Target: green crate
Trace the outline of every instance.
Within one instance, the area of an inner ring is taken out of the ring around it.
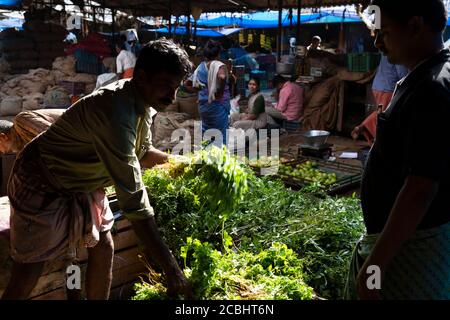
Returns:
[[[368,72],[374,70],[378,67],[381,57],[380,53],[363,53],[359,54],[353,53],[349,53],[347,59],[348,57],[348,70],[351,72]]]

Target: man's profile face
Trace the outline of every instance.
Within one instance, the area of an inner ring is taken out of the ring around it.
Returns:
[[[182,81],[184,77],[180,75],[178,76],[172,75],[166,72],[161,73],[153,75],[148,75],[143,71],[141,71],[141,75],[137,79],[138,83],[142,88],[144,92],[141,92],[145,99],[148,104],[149,104],[158,111],[163,111],[166,107],[172,103],[175,98],[176,92]]]
[[[403,64],[408,55],[412,49],[413,36],[406,26],[399,23],[390,18],[389,16],[381,12],[381,29],[376,31],[375,45],[383,54],[387,56],[388,61],[392,64]]]

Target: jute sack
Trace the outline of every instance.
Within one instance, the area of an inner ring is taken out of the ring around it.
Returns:
[[[12,96],[4,98],[1,102],[0,107],[0,115],[3,116],[14,116],[21,112],[22,110],[22,98],[17,96]]]

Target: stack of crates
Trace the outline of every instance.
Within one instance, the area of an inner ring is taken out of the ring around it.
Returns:
[[[245,66],[243,65],[235,65],[237,66],[233,66],[233,73],[236,77],[237,78],[236,87],[236,95],[246,96],[245,95],[246,90],[245,71]]]
[[[98,75],[104,72],[103,65],[100,60],[100,58],[95,54],[86,51],[81,49],[77,49],[74,53],[76,60],[76,73],[85,73]]]
[[[369,72],[376,69],[378,67],[381,57],[380,53],[349,53],[348,56],[348,70],[351,72]]]

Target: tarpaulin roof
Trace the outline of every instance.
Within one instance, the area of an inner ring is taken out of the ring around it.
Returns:
[[[234,33],[238,32],[242,29],[238,28],[233,28],[221,29],[217,30],[201,28],[197,28],[197,33],[195,34],[199,37],[220,37],[227,36]],[[186,31],[186,27],[172,27],[172,34],[174,33],[178,35],[185,35],[187,30]],[[166,34],[170,32],[169,31],[168,28],[162,28],[158,29],[152,30],[158,33],[162,33]],[[191,28],[191,34],[195,33],[194,32],[194,28]]]
[[[197,25],[212,27],[215,26],[229,26],[233,25],[238,27],[255,29],[262,28],[278,28],[278,11],[267,11],[265,12],[259,12],[237,16],[224,16],[211,19],[205,18],[197,20]],[[361,20],[358,16],[354,15],[336,13],[326,12],[320,13],[302,14],[300,18],[300,23],[336,23],[361,22]],[[282,14],[282,25],[287,28],[291,23],[290,21],[288,12],[284,11]],[[297,22],[297,15],[293,13],[292,20],[292,25],[295,26]],[[182,21],[186,21],[185,17]]]
[[[168,17],[170,12],[173,15],[185,15],[188,11],[188,3],[192,8],[196,7],[202,9],[202,12],[243,12],[251,10],[257,10],[278,9],[278,0],[192,0],[188,1],[184,0],[153,0],[149,1],[137,0],[105,0],[101,3],[108,8],[115,8],[132,14],[135,16],[164,16]],[[302,0],[302,8],[316,8],[330,6],[348,5],[361,3],[368,4],[370,0]],[[297,8],[298,4],[298,0],[282,0],[282,8]]]
[[[20,5],[22,1],[23,0],[0,0],[0,7],[16,7]]]

